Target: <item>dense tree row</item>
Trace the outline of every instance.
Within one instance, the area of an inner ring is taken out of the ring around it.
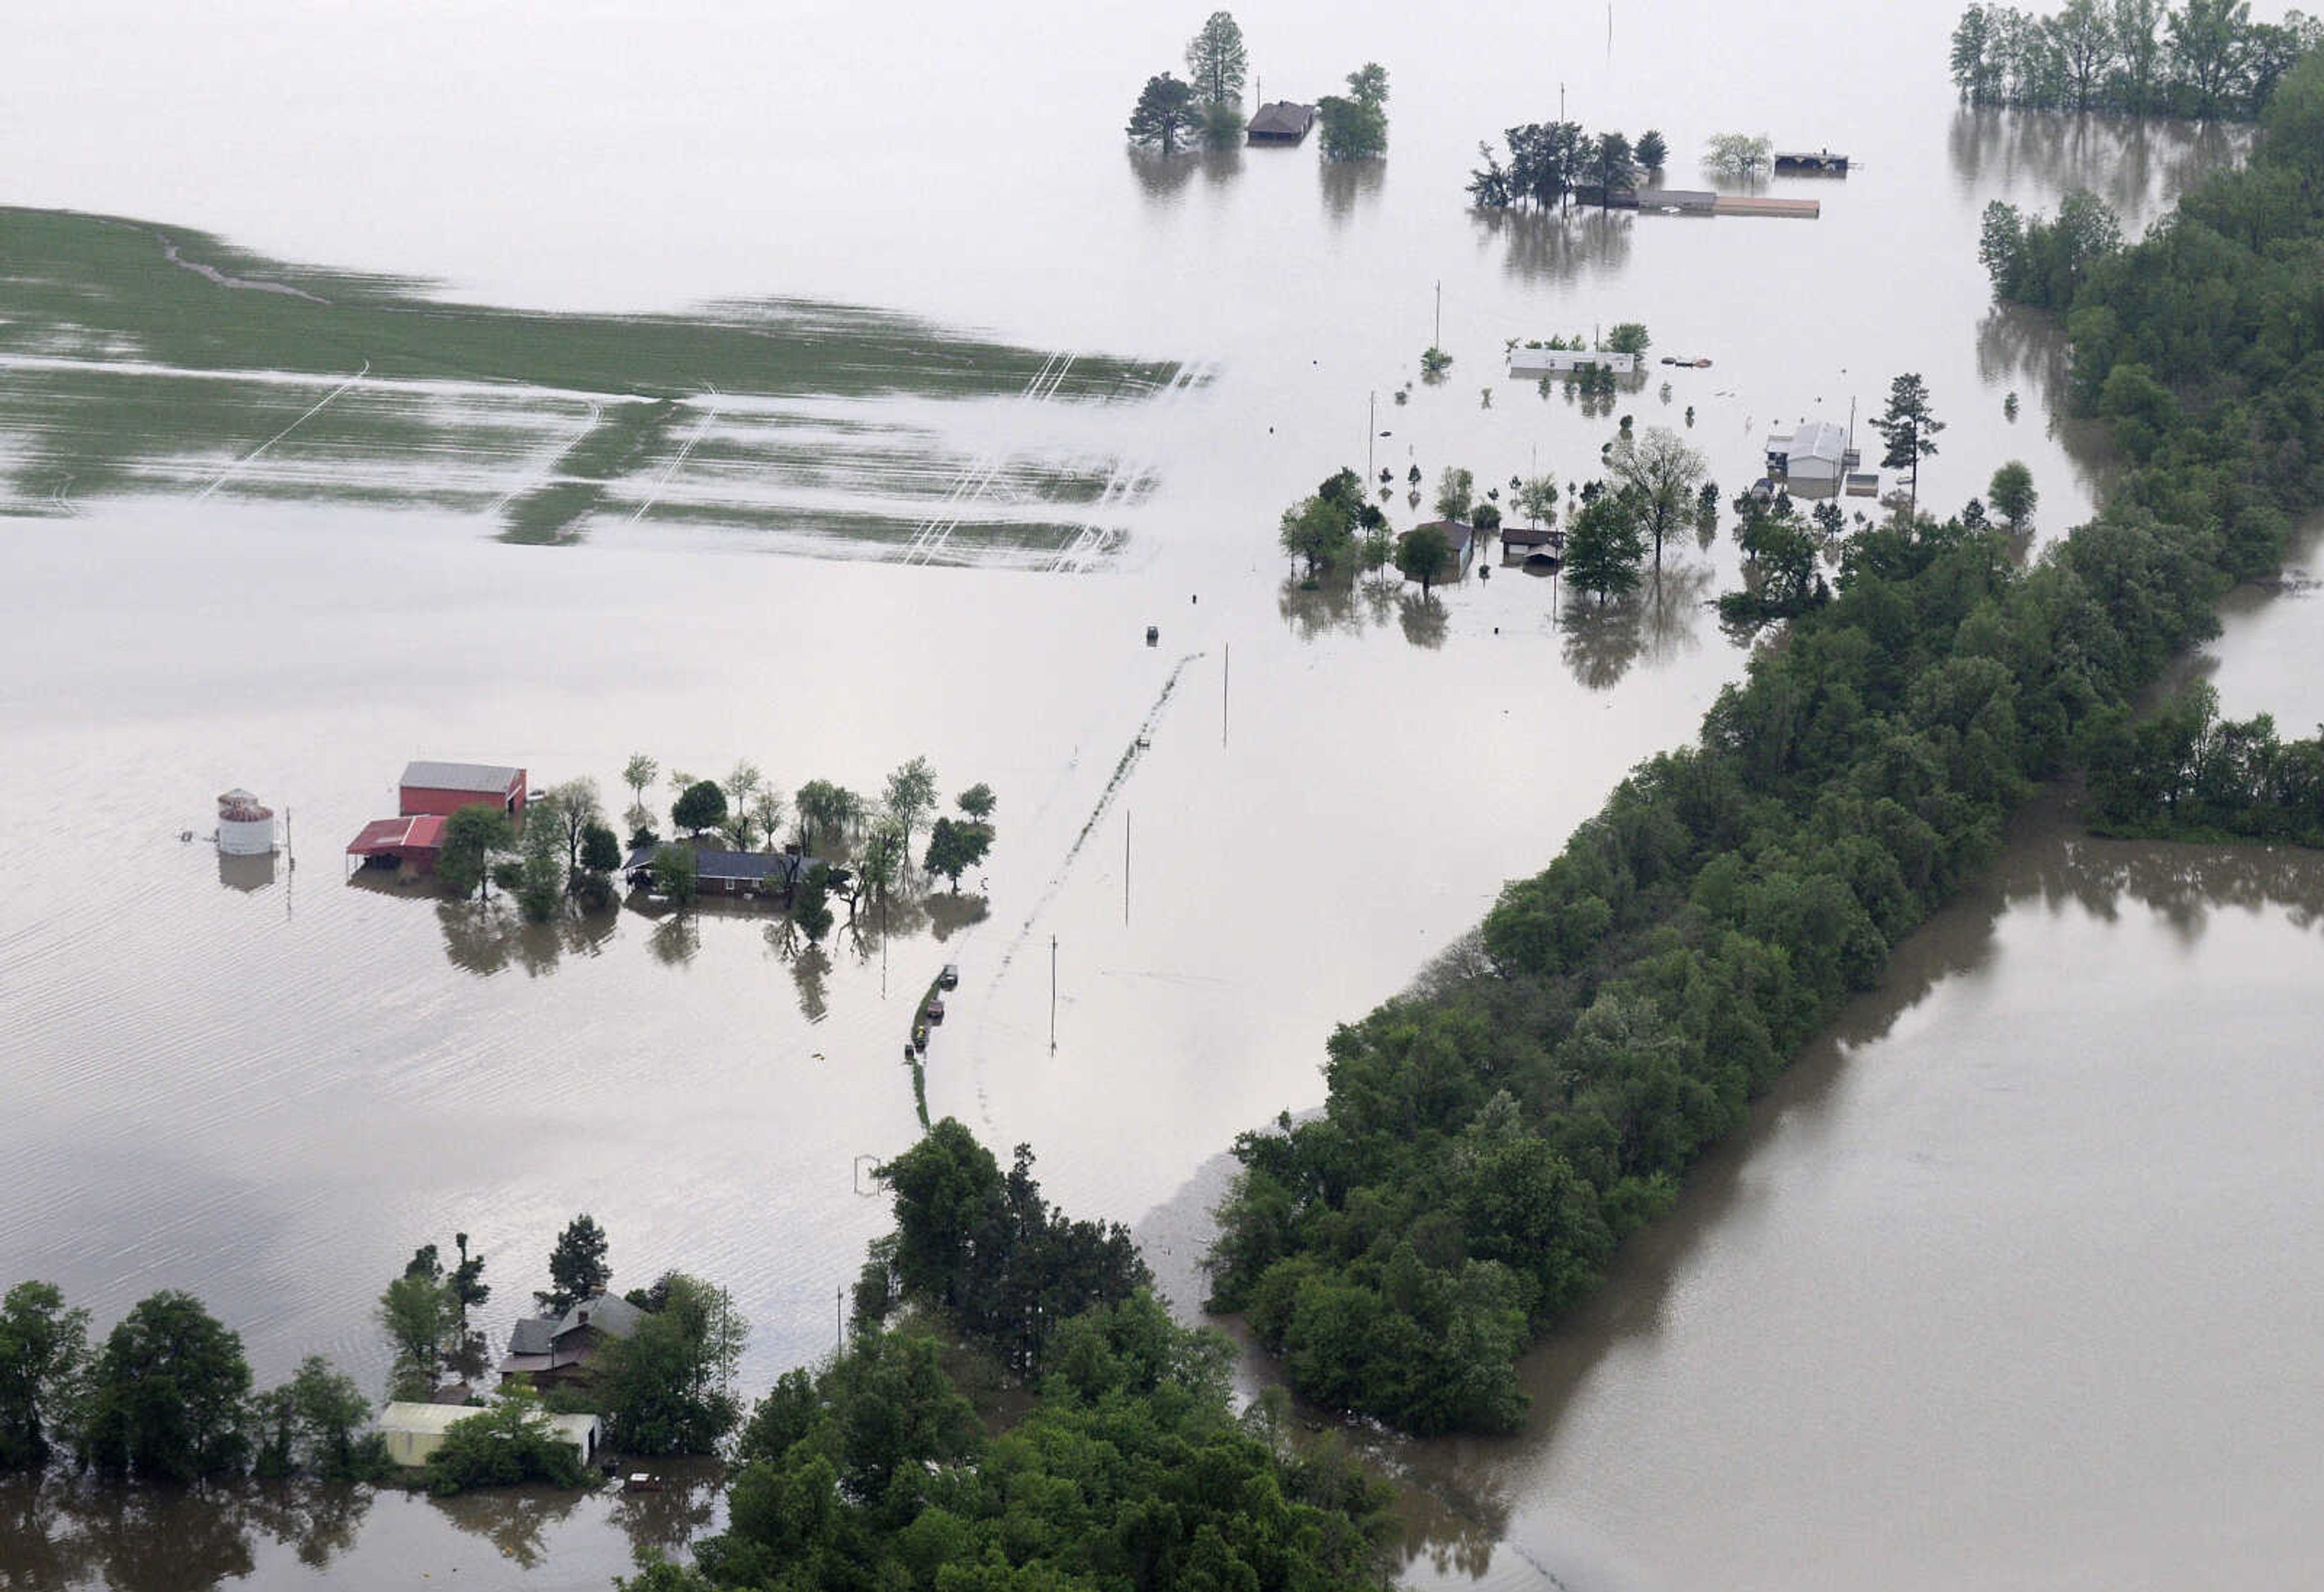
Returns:
[[[165,1290],[136,1304],[98,1346],[89,1344],[88,1311],[66,1307],[62,1292],[47,1282],[27,1282],[12,1288],[0,1304],[0,1471],[35,1468],[64,1458],[108,1476],[184,1484],[245,1474],[276,1477],[303,1473],[337,1481],[375,1476],[385,1469],[385,1450],[375,1434],[367,1434],[370,1407],[352,1380],[311,1356],[283,1385],[255,1393],[239,1336],[217,1321],[190,1294]]]
[[[1417,1430],[1508,1428],[1523,1416],[1513,1356],[1596,1283],[1618,1240],[1671,1201],[1679,1178],[1840,1004],[1879,978],[1891,948],[1996,853],[2005,819],[2031,785],[2119,739],[2123,712],[2177,652],[2215,633],[2214,601],[2230,581],[2276,563],[2290,512],[2324,503],[2324,307],[2312,266],[2324,225],[2324,60],[2311,55],[2282,86],[2251,168],[2211,181],[2144,242],[2103,263],[2078,294],[2072,314],[2076,387],[2109,421],[2135,463],[2099,515],[2022,567],[2005,532],[1908,516],[1847,536],[1830,601],[1807,607],[1708,713],[1697,744],[1642,764],[1543,874],[1508,884],[1472,947],[1329,1042],[1327,1108],[1316,1119],[1239,1140],[1241,1172],[1212,1257],[1217,1307],[1243,1310],[1302,1393]]]
[[[1592,136],[1577,123],[1561,121],[1510,126],[1504,134],[1509,160],[1504,166],[1489,142],[1478,144],[1485,166],[1471,171],[1468,190],[1476,208],[1497,209],[1515,208],[1562,208],[1580,189],[1594,189],[1603,203],[1614,191],[1635,186],[1642,172],[1660,170],[1668,157],[1668,145],[1660,132],[1649,129],[1634,145],[1624,134],[1610,131]]]
[[[2098,264],[2120,249],[2123,240],[2117,218],[2094,194],[2078,189],[2064,195],[2056,218],[2024,217],[2016,206],[1999,199],[1989,202],[1983,212],[1979,255],[1989,273],[1997,298],[2052,310],[2064,310]]]
[[[2268,714],[2240,722],[2219,718],[2216,691],[2198,683],[2150,715],[2136,718],[2118,709],[2093,716],[2081,742],[2089,781],[2087,810],[2092,828],[2109,835],[2197,839],[2248,839],[2324,847],[2324,730],[2314,738],[2283,741]]]
[[[2162,0],[2070,0],[2058,14],[2041,17],[2012,7],[1970,5],[1951,35],[1950,74],[1968,102],[2037,108],[2255,119],[2295,61],[2324,38],[2324,25],[2295,10],[2280,23],[2253,23],[2247,0],[2188,0],[2174,8]]]

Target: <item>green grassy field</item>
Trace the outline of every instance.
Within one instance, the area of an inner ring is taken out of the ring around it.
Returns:
[[[479,514],[512,541],[566,542],[609,519],[680,521],[798,531],[807,543],[908,545],[927,523],[960,521],[945,557],[972,561],[986,545],[1021,558],[1071,543],[1125,461],[1061,417],[1135,406],[1173,388],[1176,366],[1019,347],[878,310],[780,300],[722,303],[676,315],[554,314],[439,301],[416,282],[265,260],[202,233],[75,213],[0,208],[0,513],[60,515],[90,500],[141,493],[396,503]]]

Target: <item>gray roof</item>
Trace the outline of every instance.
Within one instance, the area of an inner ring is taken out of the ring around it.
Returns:
[[[1263,106],[1249,123],[1248,131],[1255,134],[1287,136],[1302,136],[1311,128],[1317,114],[1314,106],[1293,102],[1277,101]]]
[[[576,1304],[561,1317],[537,1317],[520,1319],[511,1331],[510,1356],[548,1356],[555,1352],[556,1341],[580,1328],[585,1312],[589,1327],[614,1337],[628,1337],[645,1313],[621,1297],[603,1294]]]
[[[585,1315],[588,1326],[615,1337],[628,1337],[646,1313],[618,1296],[602,1294],[576,1304],[557,1324],[556,1336],[561,1337],[582,1327]]]
[[[406,787],[475,791],[499,794],[505,792],[522,777],[524,770],[511,766],[420,760],[408,764],[401,783]]]
[[[1770,450],[1785,454],[1792,460],[1820,459],[1836,466],[1840,464],[1846,447],[1846,430],[1833,421],[1812,421],[1803,423],[1787,441],[1779,438],[1770,438]]]
[[[697,879],[731,880],[756,883],[771,879],[790,883],[803,871],[807,860],[799,856],[781,853],[738,852],[693,848]],[[659,847],[633,848],[623,866],[626,873],[650,867]]]

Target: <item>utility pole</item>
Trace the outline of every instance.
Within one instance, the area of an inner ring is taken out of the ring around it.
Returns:
[[[1050,1032],[1049,1040],[1051,1052],[1055,1053],[1056,1048],[1056,962],[1057,942],[1056,937],[1054,933],[1051,938],[1051,951]]]
[[[1435,284],[1434,333],[1431,347],[1441,349],[1441,336],[1442,283],[1440,278]]]
[[[843,1305],[844,1291],[844,1286],[835,1288],[835,1347],[842,1353],[844,1349],[844,1332]]]
[[[1125,808],[1124,850],[1124,921],[1126,926],[1130,921],[1130,812]]]
[[[1374,444],[1377,434],[1377,394],[1375,390],[1369,394],[1368,401],[1367,457],[1366,490],[1370,492],[1374,463]]]
[[[1231,685],[1231,644],[1227,643],[1224,652],[1224,662],[1222,672],[1222,747],[1227,745],[1228,733],[1229,695]]]

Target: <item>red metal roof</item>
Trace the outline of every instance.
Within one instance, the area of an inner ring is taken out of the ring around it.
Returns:
[[[438,815],[418,815],[371,820],[346,848],[346,855],[371,856],[407,850],[433,850],[440,848],[442,832],[446,820]]]

